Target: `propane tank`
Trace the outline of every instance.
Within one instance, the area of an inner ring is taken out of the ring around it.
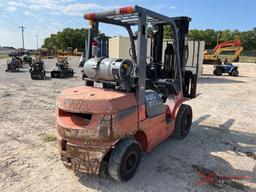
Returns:
[[[101,80],[108,81],[114,81],[127,80],[131,79],[131,78],[133,74],[133,64],[131,60],[127,59],[106,58],[92,58],[88,60],[87,60],[84,65],[84,72],[87,77],[91,79]]]

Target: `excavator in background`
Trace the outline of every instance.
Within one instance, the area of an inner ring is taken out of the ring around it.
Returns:
[[[210,52],[206,50],[204,53],[204,57],[203,62],[205,64],[222,64],[222,62],[220,58],[220,54],[224,52],[234,52],[234,54],[231,54],[229,59],[233,61],[234,62],[239,62],[239,57],[242,51],[243,51],[243,46],[242,48],[240,40],[235,41],[226,41],[219,44],[211,51]]]

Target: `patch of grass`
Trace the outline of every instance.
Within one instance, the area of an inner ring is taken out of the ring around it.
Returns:
[[[8,55],[0,55],[0,59],[5,59],[9,57]]]
[[[46,134],[44,137],[44,141],[47,142],[49,142],[56,141],[56,137],[55,134]]]

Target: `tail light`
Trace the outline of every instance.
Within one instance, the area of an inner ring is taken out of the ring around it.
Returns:
[[[119,9],[120,14],[129,14],[134,12],[134,7],[130,6],[126,7],[124,7]]]

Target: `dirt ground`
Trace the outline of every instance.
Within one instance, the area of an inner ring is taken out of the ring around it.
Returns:
[[[111,191],[165,191],[187,192],[192,191],[256,191],[256,160],[246,155],[247,152],[256,152],[256,64],[239,64],[240,77],[233,77],[227,76],[217,77],[212,75],[212,66],[205,66],[203,75],[198,85],[198,98],[186,102],[192,105],[194,117],[191,131],[187,138],[181,141],[169,139],[162,143],[150,153],[144,154],[136,174],[130,182],[122,183],[116,182],[109,178],[82,174],[75,174],[64,167],[59,159],[54,139],[55,129],[55,99],[62,89],[82,85],[80,74],[81,69],[77,67],[79,58],[70,58],[70,66],[74,68],[76,73],[74,78],[62,79],[31,80],[28,67],[23,69],[23,72],[15,73],[6,73],[6,60],[0,60],[0,171],[0,192],[31,191]],[[220,175],[231,176],[250,176],[251,178],[242,182],[250,187],[239,190],[230,185],[223,185],[218,188],[208,185],[198,184],[200,177],[194,169],[193,164],[213,170]],[[48,72],[54,67],[56,60],[45,60],[46,68]]]

